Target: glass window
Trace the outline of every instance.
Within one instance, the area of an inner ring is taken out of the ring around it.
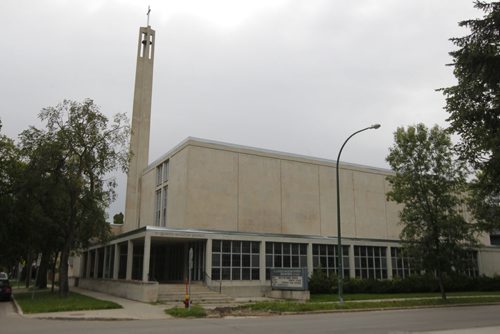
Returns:
[[[168,188],[166,185],[162,190],[162,203],[161,222],[161,226],[166,227],[167,219],[167,204],[168,192]]]
[[[270,280],[270,269],[275,268],[302,268],[307,267],[307,244],[289,243],[270,242],[266,242],[266,279]]]
[[[213,240],[212,245],[212,279],[216,280],[220,279],[225,280],[260,280],[259,259],[260,256],[259,251],[260,249],[259,242],[247,241]],[[218,260],[220,256],[222,260]]]
[[[399,278],[405,278],[411,275],[415,274],[414,267],[413,269],[411,265],[413,259],[405,255],[402,248],[396,247],[391,247],[391,254],[392,274],[394,278],[398,277]]]
[[[162,174],[163,165],[161,163],[156,169],[156,184],[157,186],[161,185],[162,181],[163,172]]]
[[[357,278],[383,279],[387,279],[386,251],[386,247],[364,246],[354,246],[355,260],[355,273]]]
[[[161,190],[157,190],[156,193],[156,199],[155,220],[155,226],[160,226],[161,208]]]
[[[335,245],[313,244],[313,266],[314,270],[320,269],[325,272],[328,276],[331,274],[337,275],[338,272],[337,267],[337,246]],[[343,265],[343,269],[344,277],[346,278],[350,277],[349,258],[349,251],[350,247],[347,245],[343,245],[342,248]]]
[[[163,173],[162,178],[163,182],[164,182],[168,181],[169,175],[169,162],[167,159],[167,161],[163,163]]]

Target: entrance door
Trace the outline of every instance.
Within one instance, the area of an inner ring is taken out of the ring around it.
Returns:
[[[150,273],[151,279],[163,283],[176,283],[183,282],[188,279],[189,248],[193,248],[193,267],[191,279],[194,281],[199,281],[204,279],[205,258],[205,240],[197,241],[170,241],[163,242],[163,239],[161,243],[153,243],[151,248]]]

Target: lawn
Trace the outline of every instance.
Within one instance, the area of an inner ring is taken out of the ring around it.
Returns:
[[[409,308],[414,307],[448,306],[452,305],[467,304],[500,303],[500,294],[495,296],[460,296],[450,297],[446,300],[438,299],[409,299],[393,301],[394,300],[372,301],[347,301],[342,304],[334,302],[308,302],[304,303],[288,301],[282,302],[261,302],[240,306],[240,309],[247,309],[253,311],[262,311],[283,313],[284,312],[308,312],[313,311],[336,310],[363,309]]]
[[[14,297],[24,313],[34,313],[57,312],[67,311],[90,310],[112,309],[123,308],[119,305],[110,301],[100,300],[73,292],[70,292],[69,296],[65,298],[60,297],[57,293],[52,293],[49,291],[40,291],[35,293],[34,299],[32,299],[32,293],[25,293],[15,294]]]
[[[191,317],[195,317],[197,318],[204,317],[207,315],[205,310],[201,306],[197,305],[193,305],[190,309],[182,307],[176,307],[169,309],[165,310],[165,313],[175,317],[180,317],[184,318]]]

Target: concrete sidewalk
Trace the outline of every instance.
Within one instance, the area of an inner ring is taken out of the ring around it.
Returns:
[[[173,318],[164,312],[165,309],[175,306],[162,304],[154,305],[131,300],[89,290],[78,288],[72,288],[71,291],[90,296],[98,299],[112,301],[122,306],[122,309],[100,310],[88,310],[64,312],[43,313],[29,314],[22,314],[18,306],[16,305],[19,313],[28,318],[47,319],[74,320],[141,320],[168,319]],[[176,305],[181,307],[182,305]]]

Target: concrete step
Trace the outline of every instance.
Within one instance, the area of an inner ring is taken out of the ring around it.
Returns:
[[[191,299],[193,303],[208,304],[215,304],[230,303],[234,301],[231,297],[212,291],[202,284],[191,284]],[[184,300],[185,296],[185,284],[162,284],[159,289],[159,293],[158,300],[161,302],[180,302]]]

